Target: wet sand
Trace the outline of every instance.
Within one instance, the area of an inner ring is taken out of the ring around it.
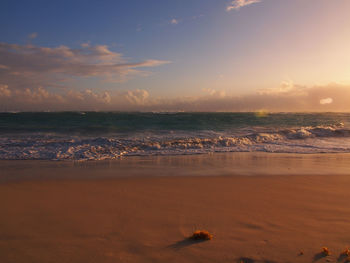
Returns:
[[[341,252],[350,244],[350,192],[349,155],[290,155],[268,154],[217,154],[204,156],[137,158],[111,162],[86,163],[26,161],[0,161],[0,262],[169,262],[345,262],[345,257],[339,257]],[[191,242],[187,238],[196,229],[205,229],[214,235],[213,241]],[[331,255],[325,258],[320,252],[323,245],[331,249]]]

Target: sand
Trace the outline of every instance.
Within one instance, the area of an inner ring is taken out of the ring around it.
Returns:
[[[73,164],[68,162],[11,161],[0,162],[0,262],[85,262],[288,262],[344,262],[345,258],[339,257],[341,252],[350,244],[350,178],[347,174],[348,155],[281,155],[247,154],[239,155],[225,154],[208,156],[152,158],[148,159],[139,158],[117,162]],[[209,231],[214,236],[211,241],[192,242],[187,239],[197,229]],[[331,255],[325,258],[320,252],[324,245],[330,249]],[[253,161],[257,165],[248,169],[248,164]],[[325,167],[333,167],[333,173]],[[152,174],[152,166],[157,173]],[[205,176],[200,176],[201,169]]]

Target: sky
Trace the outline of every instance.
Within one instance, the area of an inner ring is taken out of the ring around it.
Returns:
[[[30,1],[2,0],[0,4],[0,111],[63,111],[67,110],[152,111],[350,111],[350,0],[146,0],[82,0],[59,1],[36,0]]]

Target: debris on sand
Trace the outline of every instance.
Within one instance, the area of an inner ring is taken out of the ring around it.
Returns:
[[[350,249],[348,248],[344,250],[341,254],[342,255],[349,257],[350,257]]]
[[[322,249],[322,253],[326,256],[329,256],[331,254],[328,248],[327,247],[323,247]]]
[[[195,240],[211,240],[213,237],[214,236],[207,231],[205,230],[198,230],[194,232],[190,238],[190,239]]]

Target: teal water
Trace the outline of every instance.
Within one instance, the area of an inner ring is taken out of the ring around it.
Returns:
[[[328,125],[343,123],[348,125],[350,122],[350,114],[340,113],[324,113],[310,114],[298,113],[294,114],[290,113],[280,113],[272,114],[262,117],[254,113],[125,113],[103,112],[85,112],[29,113],[0,113],[0,133],[7,133],[25,132],[38,133],[45,132],[82,134],[86,135],[98,133],[102,135],[117,133],[131,133],[147,131],[171,131],[175,130],[192,131],[225,131],[243,128],[265,127],[266,128],[283,128]]]
[[[0,159],[94,160],[119,158],[120,156],[143,155],[173,155],[196,154],[212,152],[246,152],[253,151],[299,153],[311,153],[350,152],[350,113],[282,113],[266,114],[244,113],[131,113],[109,112],[61,112],[51,113],[47,112],[35,113],[26,112],[24,113],[0,113]]]

